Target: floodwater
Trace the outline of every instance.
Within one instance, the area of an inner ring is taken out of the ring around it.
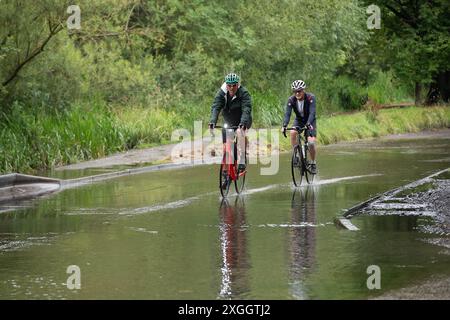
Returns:
[[[0,299],[364,299],[413,285],[436,275],[450,277],[450,250],[426,242],[437,235],[422,232],[423,227],[434,223],[428,216],[358,216],[350,220],[360,231],[350,231],[337,227],[333,221],[347,209],[375,195],[416,180],[448,167],[450,162],[450,136],[433,139],[376,140],[319,148],[318,178],[312,186],[293,189],[290,174],[290,154],[283,154],[280,159],[280,169],[277,175],[260,176],[260,165],[250,165],[246,193],[239,197],[231,194],[226,201],[221,201],[218,188],[218,164],[128,176],[63,191],[28,203],[14,210],[0,213]],[[380,267],[381,289],[368,290],[368,267],[373,265]],[[68,266],[79,266],[80,289],[70,287],[76,273],[67,272]]]

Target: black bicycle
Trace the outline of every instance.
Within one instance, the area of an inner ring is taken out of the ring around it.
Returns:
[[[287,130],[293,130],[297,131],[297,144],[293,151],[291,163],[291,169],[293,181],[295,186],[297,187],[301,186],[302,181],[304,175],[308,184],[312,184],[315,176],[311,169],[312,161],[308,159],[312,158],[311,157],[306,136],[301,134],[309,129],[305,126],[303,127],[293,127],[285,129]]]

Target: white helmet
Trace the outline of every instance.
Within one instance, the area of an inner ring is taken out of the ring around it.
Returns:
[[[295,91],[302,90],[306,88],[306,85],[304,81],[300,80],[296,80],[292,83],[291,87],[293,91]]]

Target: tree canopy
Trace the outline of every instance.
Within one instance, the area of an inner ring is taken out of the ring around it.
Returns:
[[[398,78],[416,83],[416,87],[429,86],[442,87],[442,81],[449,72],[449,2],[444,0],[418,1],[381,0],[375,3],[381,7],[381,30],[368,30],[366,26],[367,14],[365,10],[370,1],[346,0],[284,0],[280,1],[258,0],[237,1],[175,0],[123,0],[77,1],[81,12],[81,29],[69,29],[67,25],[69,1],[45,0],[34,2],[23,0],[2,0],[0,4],[0,98],[5,112],[15,99],[30,104],[64,108],[75,100],[97,98],[115,104],[135,104],[158,107],[176,104],[186,100],[195,101],[209,99],[222,80],[223,75],[230,71],[238,72],[246,85],[259,92],[270,91],[285,94],[291,81],[298,78],[305,79],[312,89],[324,93],[334,89],[336,75],[345,74],[356,83],[365,84],[374,70],[389,70]],[[441,89],[444,98],[448,99],[448,91]]]

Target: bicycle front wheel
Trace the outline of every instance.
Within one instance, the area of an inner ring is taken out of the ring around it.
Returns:
[[[305,151],[305,160],[304,164],[305,168],[304,170],[305,174],[306,182],[308,182],[308,184],[310,184],[314,182],[314,178],[316,175],[311,172],[311,160],[308,160],[311,158],[311,154],[308,148],[306,148]]]
[[[219,180],[219,187],[222,197],[227,197],[230,188],[231,182],[231,178],[227,170],[229,166],[226,162],[226,155],[224,154],[221,166],[220,165]]]
[[[301,152],[300,147],[296,146],[293,151],[291,162],[291,170],[293,182],[296,187],[300,187],[302,181],[303,175],[303,170]]]
[[[237,193],[239,194],[243,192],[245,185],[246,176],[248,165],[248,156],[246,151],[245,153],[245,159],[246,169],[243,171],[242,172],[238,171],[238,166],[237,169],[236,167],[237,177],[235,181],[235,188]],[[246,150],[247,152],[247,147]]]
[[[236,181],[235,179],[235,187],[237,194],[239,194],[243,192],[245,185],[246,171],[242,172],[239,172],[238,175],[239,175],[237,179]]]
[[[245,157],[245,168],[247,168],[243,171],[239,171],[239,165],[235,166],[236,170],[236,180],[234,180],[234,186],[236,190],[236,193],[239,194],[243,192],[244,191],[245,183],[245,176],[247,175],[248,161],[248,153],[247,155],[248,147],[248,137],[245,137],[245,149],[244,153]],[[236,157],[236,162],[237,160],[237,155],[238,149],[236,144],[235,146],[234,153]]]
[[[305,163],[305,167],[306,167],[304,171],[306,179],[306,182],[307,180],[308,184],[312,184],[316,175],[311,172],[311,165],[312,161],[308,159],[310,159],[311,158],[310,151],[307,147],[306,149],[304,163]]]

